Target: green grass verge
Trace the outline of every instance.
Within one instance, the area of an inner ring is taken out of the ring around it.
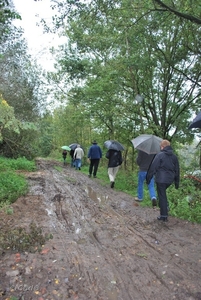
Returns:
[[[24,176],[16,173],[16,170],[19,170],[32,171],[36,170],[35,162],[33,161],[29,161],[25,158],[12,159],[8,159],[3,157],[0,157],[0,170],[1,174],[0,179],[0,208],[2,208],[16,201],[18,197],[19,197],[26,194],[28,190],[28,185],[26,180]]]

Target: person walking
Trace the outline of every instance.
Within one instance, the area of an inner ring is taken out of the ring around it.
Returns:
[[[160,216],[157,217],[158,220],[163,221],[168,221],[168,201],[166,191],[169,186],[174,183],[177,190],[179,187],[180,175],[180,171],[179,162],[177,156],[173,152],[173,150],[168,140],[162,140],[160,145],[161,151],[156,155],[151,164],[147,172],[146,180],[148,185],[154,175],[155,176],[155,180],[157,187],[157,191],[159,202],[160,212]]]
[[[88,175],[90,178],[93,172],[93,177],[96,178],[98,168],[100,160],[102,157],[102,151],[100,147],[97,143],[95,139],[92,143],[92,145],[89,149],[88,154],[88,161],[90,162],[89,169],[89,175]]]
[[[64,162],[64,166],[66,164],[67,150],[63,150],[62,154]]]
[[[74,152],[74,157],[73,157],[75,161],[75,169],[78,170],[78,169],[81,170],[81,167],[82,159],[84,156],[84,152],[82,148],[81,148],[79,144],[78,143],[77,147]]]
[[[71,161],[71,167],[75,167],[75,163],[74,156],[75,149],[71,149],[70,151]]]
[[[138,178],[138,183],[137,194],[138,196],[134,198],[135,201],[139,201],[139,202],[143,201],[143,195],[144,183],[146,179],[147,171],[151,163],[155,156],[155,154],[148,154],[143,151],[139,150],[138,153],[138,155],[136,161],[139,167]],[[150,184],[149,182],[148,187],[150,198],[152,202],[152,206],[154,209],[157,205],[156,195],[155,190],[154,183],[154,179],[153,177],[150,181]]]
[[[108,174],[110,181],[110,187],[113,188],[114,188],[115,180],[117,173],[119,169],[119,167],[122,163],[123,162],[122,155],[121,151],[113,150],[114,149],[109,149],[106,154],[106,158],[109,160],[108,163]]]

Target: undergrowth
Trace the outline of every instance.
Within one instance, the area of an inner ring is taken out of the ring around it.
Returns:
[[[6,224],[4,224],[5,226],[1,225],[0,238],[0,247],[1,251],[23,252],[25,251],[33,253],[34,252],[39,251],[39,253],[42,249],[42,247],[45,243],[45,242],[53,237],[51,234],[43,234],[42,231],[41,227],[39,227],[33,222],[29,224],[29,229],[26,230],[25,228],[19,227],[14,228],[10,225]]]
[[[0,207],[1,209],[4,205],[8,205],[16,201],[19,196],[27,194],[28,186],[26,179],[22,174],[17,174],[16,171],[18,170],[29,171],[33,171],[36,169],[35,162],[33,161],[29,161],[25,158],[11,159],[7,159],[3,157],[0,157],[0,170],[1,174],[0,179]]]

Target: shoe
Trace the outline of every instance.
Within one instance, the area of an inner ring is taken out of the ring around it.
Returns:
[[[92,176],[95,178],[97,178],[97,176],[95,175]]]
[[[88,177],[91,178],[91,174],[89,174]]]
[[[134,200],[138,202],[142,202],[144,200],[142,199],[137,198],[139,197],[134,197]]]
[[[110,184],[111,188],[114,188],[114,184],[116,183],[112,182],[111,181],[111,186]]]
[[[152,206],[154,209],[157,205],[157,201],[156,198],[152,198]]]
[[[80,170],[81,170],[80,166],[79,169]]]
[[[167,222],[168,220],[168,218],[166,217],[159,216],[156,218],[160,221],[162,221]]]

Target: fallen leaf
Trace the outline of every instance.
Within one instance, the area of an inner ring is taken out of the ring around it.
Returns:
[[[35,291],[35,293],[37,296],[40,292],[39,291]]]
[[[41,252],[41,254],[47,254],[49,251],[49,249],[43,249]]]

